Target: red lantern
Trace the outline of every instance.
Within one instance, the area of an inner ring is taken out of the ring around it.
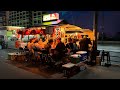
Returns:
[[[42,30],[38,29],[36,31],[37,34],[40,34],[40,31]]]
[[[17,38],[20,38],[20,34],[18,34]]]
[[[24,35],[29,35],[30,33],[29,29],[26,29],[24,33]]]

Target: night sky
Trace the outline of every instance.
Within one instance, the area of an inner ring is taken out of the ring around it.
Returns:
[[[120,11],[99,11],[98,24],[98,30],[99,32],[103,32],[107,34],[109,36],[113,36],[118,32],[120,32],[119,28],[120,24]],[[93,15],[94,11],[48,11],[51,13],[58,12],[60,15],[60,19],[64,19],[68,21],[70,23],[81,27],[82,28],[87,28],[92,30],[93,28]],[[103,23],[104,21],[104,30],[102,30]]]

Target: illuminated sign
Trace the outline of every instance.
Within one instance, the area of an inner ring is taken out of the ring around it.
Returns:
[[[59,14],[58,13],[55,13],[51,14],[43,15],[43,21],[47,21],[59,19]]]
[[[51,25],[53,23],[51,22],[44,22],[43,25]]]
[[[52,24],[57,24],[62,21],[60,20],[56,20],[58,21],[52,21]]]
[[[43,22],[43,25],[46,25],[57,24],[62,21],[60,20],[56,20],[58,21],[53,21],[47,22]]]
[[[56,38],[60,38],[61,34],[60,28],[58,27],[57,26],[55,30]]]

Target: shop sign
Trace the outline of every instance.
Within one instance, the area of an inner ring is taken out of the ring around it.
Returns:
[[[55,32],[56,30],[56,36],[57,38],[61,36],[60,28],[56,28]]]
[[[58,13],[55,13],[51,14],[43,15],[43,21],[47,21],[59,19],[59,14]]]

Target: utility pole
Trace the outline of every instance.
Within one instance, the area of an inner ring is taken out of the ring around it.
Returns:
[[[94,46],[95,44],[94,49],[96,52],[97,50],[97,38],[98,26],[98,11],[95,11],[94,13],[94,17],[93,30],[95,39]]]
[[[103,41],[104,37],[103,39],[104,32],[103,34],[104,28],[104,10],[102,13],[102,43],[103,45]]]

